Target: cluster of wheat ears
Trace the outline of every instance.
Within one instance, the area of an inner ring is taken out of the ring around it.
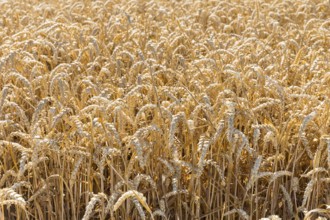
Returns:
[[[25,1],[1,0],[0,6],[0,219],[183,219],[329,219],[330,183],[330,2],[326,0],[295,1],[291,0],[238,0],[234,1],[208,0],[135,0],[81,1],[65,0],[40,2],[33,0]]]

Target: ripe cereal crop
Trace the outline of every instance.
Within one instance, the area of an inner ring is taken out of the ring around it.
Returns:
[[[325,0],[128,0],[36,1],[0,0],[0,220],[117,219],[189,220],[280,219],[330,219],[330,1]]]

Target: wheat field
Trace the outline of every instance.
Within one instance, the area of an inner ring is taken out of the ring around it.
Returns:
[[[326,0],[159,0],[35,1],[1,0],[0,7],[0,220],[119,219],[127,220],[144,219],[190,220],[279,219],[330,219],[330,1]]]

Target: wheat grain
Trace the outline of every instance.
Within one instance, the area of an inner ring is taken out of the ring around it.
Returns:
[[[301,207],[305,207],[307,202],[308,202],[308,200],[313,190],[314,184],[315,184],[315,180],[313,179],[311,179],[308,183],[305,189],[303,199],[301,206]]]
[[[294,213],[293,210],[293,206],[291,198],[289,194],[283,185],[280,185],[280,188],[283,194],[287,204],[289,212],[289,213],[292,217]]]
[[[136,200],[140,202],[140,203],[144,201],[144,203],[146,199],[143,194],[138,192],[139,191],[132,190],[128,191],[121,195],[117,201],[114,205],[114,206],[113,210],[116,211],[122,204],[126,199],[131,198],[133,198],[131,197],[138,199]]]
[[[316,111],[312,112],[304,118],[303,122],[300,127],[299,130],[299,135],[306,150],[309,157],[312,158],[313,158],[312,152],[311,151],[309,147],[309,144],[306,138],[304,130],[305,130],[305,128],[310,121],[315,117],[317,113],[315,112]]]
[[[25,210],[26,202],[22,196],[14,191],[14,189],[10,188],[4,188],[0,190],[0,199],[1,197],[0,205],[8,205],[10,206],[12,204],[19,206]]]
[[[248,183],[246,188],[248,192],[248,190],[252,187],[254,183],[257,180],[260,164],[261,166],[262,156],[258,156],[253,167],[251,171],[250,179]]]
[[[92,213],[96,203],[99,202],[101,202],[101,199],[105,199],[107,197],[104,194],[100,193],[96,194],[93,195],[93,196],[86,207],[86,210],[84,215],[82,219],[82,220],[86,220],[90,219],[90,217]]]
[[[204,166],[205,162],[205,158],[208,150],[210,146],[210,141],[205,139],[205,137],[203,136],[201,136],[198,145],[198,150],[200,153],[200,157],[197,165],[198,167],[197,176],[200,177],[203,171]]]
[[[148,182],[151,186],[152,188],[156,190],[157,188],[156,189],[156,184],[152,178],[150,176],[142,174],[138,174],[134,179],[133,181],[134,183],[134,187],[137,191],[139,185],[142,180],[144,180]]]
[[[153,217],[158,216],[160,216],[166,219],[167,219],[166,215],[162,210],[158,209],[159,210],[156,210],[152,213]]]
[[[288,171],[277,171],[275,172],[274,172],[270,180],[270,182],[272,182],[276,180],[278,178],[282,176],[292,176],[292,172]]]

